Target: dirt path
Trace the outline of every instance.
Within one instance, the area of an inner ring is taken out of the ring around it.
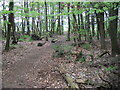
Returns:
[[[65,82],[59,74],[59,73],[55,71],[55,66],[58,64],[52,60],[52,56],[53,50],[51,46],[53,45],[49,42],[48,42],[43,46],[38,48],[36,44],[41,41],[35,41],[33,42],[21,42],[20,45],[22,45],[24,48],[13,50],[7,53],[7,52],[3,54],[3,87],[6,88],[48,88],[46,87],[55,88],[63,88],[67,87],[66,83]],[[65,41],[65,40],[63,35],[63,38],[58,37],[60,40],[61,41],[57,43],[61,43]],[[13,64],[8,64],[11,63]]]

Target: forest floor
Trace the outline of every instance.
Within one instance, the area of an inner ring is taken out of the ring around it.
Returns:
[[[66,55],[66,54],[61,57],[57,57],[53,56],[55,52],[53,48],[57,45],[65,45],[63,46],[68,47],[74,42],[70,41],[66,41],[66,37],[67,36],[63,35],[54,37],[58,39],[58,41],[52,44],[50,40],[45,43],[46,44],[41,47],[36,46],[40,42],[45,42],[45,40],[39,41],[23,42],[19,42],[17,48],[13,49],[8,52],[3,52],[2,57],[3,63],[2,67],[3,71],[3,87],[6,88],[68,88],[68,85],[65,80],[56,68],[60,65],[62,64],[64,67],[66,71],[75,81],[79,86],[81,88],[86,88],[111,87],[115,87],[120,82],[118,79],[120,75],[120,74],[118,74],[119,67],[116,67],[120,64],[119,59],[120,61],[120,56],[116,56],[116,58],[114,58],[106,54],[101,57],[97,57],[100,55],[105,52],[97,47],[99,47],[99,43],[97,42],[93,42],[98,44],[97,46],[93,45],[91,49],[86,49],[82,47],[79,47],[77,51],[76,51],[74,47],[70,48],[74,53],[77,52],[81,52],[82,50],[83,55],[86,59],[85,61],[79,62],[75,62],[75,55]],[[112,77],[113,79],[110,78]],[[114,83],[115,85],[112,84]]]

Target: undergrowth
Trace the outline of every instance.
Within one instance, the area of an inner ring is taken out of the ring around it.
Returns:
[[[52,48],[54,49],[55,53],[54,52],[53,57],[62,57],[66,55],[69,56],[71,55],[71,52],[72,46],[66,45],[53,45]]]
[[[92,45],[88,43],[84,44],[83,43],[82,47],[87,50],[90,50],[92,47]]]
[[[28,42],[32,41],[31,37],[28,35],[24,35],[20,37],[19,41],[24,41]]]

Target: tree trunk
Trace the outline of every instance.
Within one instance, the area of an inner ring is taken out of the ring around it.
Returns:
[[[95,34],[95,29],[94,24],[94,20],[95,16],[94,18],[94,12],[91,17],[92,19],[91,23],[92,21],[92,35],[94,38]]]
[[[84,28],[83,16],[84,15],[80,14],[81,22],[81,23],[80,27],[81,25],[80,29],[83,30]]]
[[[8,28],[6,40],[5,50],[8,51],[9,51],[10,45],[10,37],[12,24],[13,15],[12,17],[13,13],[10,13],[8,16],[8,21],[11,23],[8,24]],[[14,5],[13,0],[11,1],[13,2],[9,2],[9,11],[13,11],[13,7]]]
[[[78,41],[81,41],[81,37],[80,30],[80,14],[78,14],[78,32],[79,34]],[[79,11],[80,3],[79,1],[77,7]]]
[[[47,5],[46,0],[45,1],[45,14],[46,18],[45,19],[46,29],[46,33],[48,33],[48,22],[47,18],[48,20],[47,13]],[[48,35],[46,35],[46,41],[48,41]]]
[[[55,18],[56,17],[52,16],[51,23],[51,34],[53,35],[54,34],[55,24]],[[54,15],[54,9],[55,11],[54,6],[52,6],[52,13],[50,13]],[[53,5],[53,4],[52,3],[52,5]]]
[[[99,23],[99,19],[97,13],[95,11],[96,16],[97,28],[97,40],[99,40],[99,32],[100,28],[98,27],[100,27],[98,23]]]
[[[101,49],[105,49],[105,36],[104,23],[104,12],[100,12],[102,13],[98,13],[97,16],[98,28],[100,33],[100,37]]]
[[[29,20],[29,16],[26,17],[27,21],[27,35],[30,35],[30,31]],[[27,3],[27,14],[29,11],[28,4],[28,0]]]
[[[22,33],[24,36],[25,32],[25,22],[22,17]]]
[[[67,40],[70,41],[70,18],[69,14],[68,15],[68,31]],[[70,9],[69,5],[70,7],[70,2],[68,5],[68,13],[69,13]]]
[[[120,54],[120,50],[118,46],[117,37],[117,30],[118,18],[115,19],[110,21],[109,24],[109,32],[111,41],[112,53],[113,56],[117,54]],[[118,7],[117,9],[111,8],[109,11],[109,13],[110,17],[114,16],[118,16]],[[117,8],[118,4],[118,3],[114,3],[116,6]]]
[[[7,18],[4,13],[3,15],[3,16],[4,25],[3,23],[4,27],[5,32],[4,30],[5,34],[4,32],[4,37],[6,37],[7,27],[6,25],[8,25],[4,22],[8,20],[5,18]],[[3,2],[3,10],[5,10],[5,0]]]
[[[17,44],[16,38],[15,35],[15,29],[16,31],[14,19],[14,15],[13,12],[11,16],[12,20],[11,24],[12,26],[12,32],[13,40],[13,44]],[[14,2],[13,4],[13,9],[14,7]]]
[[[61,36],[61,30],[60,26],[61,28],[60,23],[60,16],[58,16],[58,25],[57,30],[57,34],[60,34]],[[60,2],[58,2],[59,9],[58,13],[60,14]]]
[[[42,30],[41,26],[42,28],[41,23],[41,16],[38,16],[38,21],[39,25],[38,23],[39,32],[40,38],[42,34]],[[40,13],[40,5],[38,1],[38,13]]]

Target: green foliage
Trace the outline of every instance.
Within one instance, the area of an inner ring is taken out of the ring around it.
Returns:
[[[10,49],[22,48],[25,48],[23,46],[15,44],[16,45],[12,44],[10,45]]]
[[[84,29],[80,29],[79,32],[81,35],[85,35],[87,32],[88,31]]]
[[[117,16],[110,16],[112,17],[108,17],[108,21],[111,21],[117,18]]]
[[[53,45],[52,48],[53,48],[55,52],[53,56],[56,57],[61,57],[65,55],[68,56],[72,55],[71,54],[71,52],[72,46],[64,45]]]
[[[12,49],[15,49],[19,46],[17,45],[11,44],[13,45],[10,45],[11,50]]]
[[[20,37],[19,41],[26,41],[28,42],[32,41],[31,37],[28,35],[24,35]]]
[[[44,32],[43,36],[46,37],[48,37],[50,33],[51,32]]]
[[[105,70],[106,71],[112,71],[118,68],[116,67],[118,66],[111,66],[107,67],[103,66],[103,67]]]
[[[0,36],[0,40],[5,40],[5,38]]]
[[[84,44],[81,46],[85,49],[90,50],[92,47],[92,45],[88,43]]]
[[[64,48],[63,50],[62,45],[54,45],[51,47],[55,50],[55,54],[54,52],[53,57],[60,57],[64,56]]]
[[[82,56],[81,58],[76,60],[78,62],[86,62],[86,56]]]

